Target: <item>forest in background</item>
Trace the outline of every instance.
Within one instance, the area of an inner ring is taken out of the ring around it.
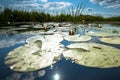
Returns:
[[[82,22],[83,20],[87,22],[92,22],[99,21],[97,22],[102,21],[107,21],[120,22],[120,16],[110,17],[107,18],[100,16],[86,15],[82,14],[82,10],[80,13],[79,9],[75,11],[77,12],[71,12],[67,14],[61,13],[62,14],[52,15],[48,13],[46,13],[43,11],[39,12],[35,11],[27,12],[29,11],[16,10],[12,10],[8,8],[7,7],[4,11],[0,12],[0,22],[4,22],[2,23],[8,22],[12,22],[10,23],[17,22],[41,22],[39,23],[46,22],[71,22],[73,23]]]

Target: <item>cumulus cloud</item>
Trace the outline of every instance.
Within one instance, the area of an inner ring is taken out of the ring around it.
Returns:
[[[7,1],[8,4],[12,4],[17,3],[15,4],[26,3],[33,3],[37,1],[38,0],[4,0],[5,4]]]
[[[14,10],[14,9],[21,10],[25,10],[30,11],[35,10],[33,11],[46,10],[59,10],[64,9],[70,6],[71,5],[73,5],[69,2],[48,2],[48,0],[14,0],[14,2],[15,3],[11,3],[13,0],[10,0],[9,5],[8,3],[6,7],[8,7]],[[3,9],[4,11],[4,6],[6,5],[2,4],[0,6],[1,11]],[[38,1],[41,2],[43,3],[38,3]]]
[[[25,10],[23,9],[28,10],[42,10],[44,8],[42,4],[35,3],[33,4],[11,4],[10,3],[9,8],[16,9]]]
[[[70,6],[72,4],[69,2],[49,2],[45,4],[44,7],[45,9],[56,10],[62,9]]]
[[[116,8],[114,9],[119,8],[120,8],[120,4],[115,4],[117,5],[109,5],[108,8]]]
[[[90,2],[95,3],[100,5],[105,6],[108,8],[115,8],[113,9],[118,8],[120,8],[120,0],[90,0]]]

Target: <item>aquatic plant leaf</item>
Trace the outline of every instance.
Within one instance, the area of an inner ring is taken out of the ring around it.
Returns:
[[[99,39],[99,40],[106,43],[115,44],[120,44],[120,37],[110,37],[112,38],[108,37],[104,38],[106,37],[102,38]]]
[[[74,35],[70,36],[71,35],[67,36],[63,39],[74,42],[78,42],[87,41],[91,40],[91,37],[86,35],[81,35],[83,36],[78,35]]]
[[[97,36],[120,36],[120,34],[115,33],[111,33],[101,32],[88,32],[84,34],[87,34],[85,35]]]
[[[100,44],[92,43],[84,43],[85,44],[83,45],[83,43],[75,43],[76,44],[71,44],[71,46],[68,46],[70,49],[63,52],[63,56],[66,58],[70,59],[76,63],[82,65],[92,67],[103,68],[107,68],[116,67],[120,66],[120,50],[116,48],[113,47]],[[84,45],[88,45],[88,50],[90,51],[85,51],[78,48],[82,48],[81,47],[82,44],[84,47]],[[78,49],[71,49],[73,48],[77,48]]]
[[[55,63],[59,60],[60,60],[61,56],[60,56],[62,53],[62,49],[61,51],[59,46],[61,45],[56,45],[59,47],[54,47],[54,48],[52,51],[51,49],[47,50],[42,50],[41,47],[41,41],[39,40],[34,42],[33,42],[17,48],[8,53],[8,54],[5,59],[8,59],[6,60],[5,60],[5,64],[9,65],[10,69],[12,69],[12,70],[21,72],[34,71],[36,70],[45,68]]]

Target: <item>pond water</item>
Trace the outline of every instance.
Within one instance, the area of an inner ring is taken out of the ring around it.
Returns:
[[[0,80],[120,80],[120,67],[110,68],[96,68],[88,67],[76,64],[69,60],[66,60],[64,57],[55,64],[44,69],[31,72],[18,72],[12,71],[6,64],[5,66],[4,60],[7,54],[12,50],[16,48],[25,44],[26,44],[25,40],[30,37],[38,35],[41,35],[39,34],[25,34],[15,33],[13,34],[0,34]],[[99,37],[96,37],[92,36],[92,40],[88,41],[88,42],[97,43],[103,44],[115,47],[119,49],[120,49],[120,44],[112,44],[106,43],[99,41]],[[111,28],[113,28],[118,30],[119,29],[120,31],[120,26],[118,26],[118,27],[107,24],[104,24],[103,27],[107,31],[112,32],[108,29]],[[61,43],[65,45],[65,46],[72,43],[65,40],[64,39]],[[80,31],[77,31],[78,34],[82,34],[84,32]],[[95,31],[100,31],[98,30],[92,30]]]

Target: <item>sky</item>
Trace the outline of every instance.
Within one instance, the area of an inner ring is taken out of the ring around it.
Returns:
[[[82,3],[84,6],[85,7],[82,13],[84,14],[95,15],[100,15],[106,17],[116,16],[120,16],[120,0],[0,0],[0,11],[3,11],[4,9],[4,8],[8,7],[14,10],[15,9],[20,10],[35,11],[41,11],[45,10],[44,11],[49,13],[53,13],[58,12],[56,13],[68,12],[68,9],[73,6],[75,10],[75,7],[80,3]]]

